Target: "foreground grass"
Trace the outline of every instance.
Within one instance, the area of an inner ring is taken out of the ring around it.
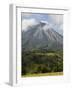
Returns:
[[[63,72],[53,72],[51,73],[44,73],[36,74],[32,74],[22,75],[22,77],[32,77],[45,76],[58,76],[63,75]]]

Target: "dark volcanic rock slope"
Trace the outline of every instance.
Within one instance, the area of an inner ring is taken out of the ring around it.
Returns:
[[[36,25],[34,25],[30,27],[29,26],[27,31],[22,30],[22,48],[25,50],[40,49],[54,50],[58,50],[63,48],[63,36],[62,36],[58,33],[48,24],[43,22],[40,22]]]

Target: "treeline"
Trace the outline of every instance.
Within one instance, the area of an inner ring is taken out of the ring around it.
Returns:
[[[61,51],[48,51],[50,52],[46,51],[42,51],[44,52],[40,51],[39,52],[34,50],[32,51],[22,51],[22,75],[31,74],[41,73],[56,72],[62,72],[63,70],[63,52]],[[51,53],[53,54],[51,55],[46,55],[50,53]]]

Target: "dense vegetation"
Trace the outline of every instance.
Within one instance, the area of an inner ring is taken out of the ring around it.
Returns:
[[[50,73],[57,72],[62,72],[63,70],[63,52],[61,51],[52,51],[38,50],[34,50],[30,51],[22,51],[22,75],[35,74],[48,73],[52,72]]]

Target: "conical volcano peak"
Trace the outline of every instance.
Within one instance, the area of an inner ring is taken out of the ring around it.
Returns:
[[[46,28],[44,29],[49,29],[53,27],[50,25],[51,24],[46,21],[40,21],[40,23],[39,23],[41,27]]]
[[[42,22],[40,22],[40,26],[42,27],[46,25],[46,23]]]
[[[43,21],[41,21],[36,24],[31,26],[31,28],[29,25],[27,29],[29,30],[26,30],[26,32],[23,31],[22,34],[22,42],[23,48],[27,50],[36,49],[42,49],[42,47],[44,47],[49,50],[52,49],[57,50],[58,49],[62,49],[62,44],[63,46],[62,42],[63,44],[63,37],[58,33],[53,29],[55,28],[52,28],[51,24],[50,26],[50,23]]]

